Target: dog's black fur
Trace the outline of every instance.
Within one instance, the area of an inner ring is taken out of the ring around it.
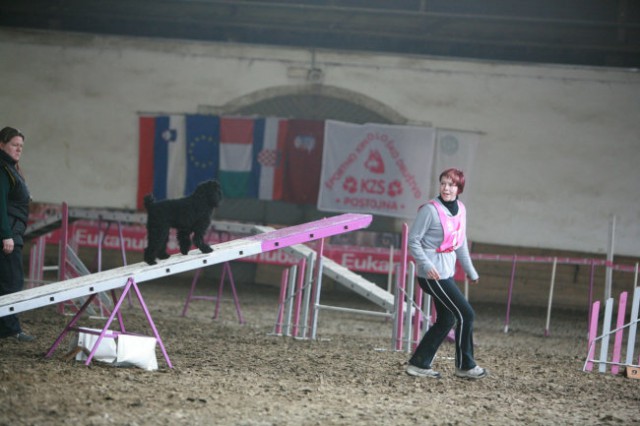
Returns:
[[[191,247],[192,240],[194,245],[205,254],[214,251],[204,240],[205,233],[210,226],[213,209],[218,206],[222,199],[222,191],[219,183],[213,179],[199,184],[193,194],[183,198],[155,202],[152,193],[144,197],[144,204],[148,214],[147,219],[147,233],[148,245],[144,252],[144,261],[151,265],[156,264],[156,259],[165,259],[169,257],[166,248],[169,236],[170,228],[176,228],[181,253],[186,255]],[[193,239],[190,238],[193,232]]]

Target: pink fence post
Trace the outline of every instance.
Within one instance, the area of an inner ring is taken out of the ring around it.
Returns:
[[[517,259],[517,255],[513,255],[513,261],[510,282],[508,291],[507,306],[506,317],[505,322],[504,333],[508,333],[509,326],[510,322],[510,312],[512,297],[516,269]]]
[[[404,222],[402,230],[402,247],[401,251],[400,274],[398,282],[399,291],[397,293],[399,298],[398,302],[399,306],[396,315],[398,316],[395,347],[397,351],[401,350],[403,333],[403,326],[404,302],[406,285],[407,263],[408,258],[407,247],[408,225]],[[406,301],[408,305],[411,301]]]
[[[617,330],[615,335],[614,344],[611,373],[615,375],[619,373],[619,366],[616,364],[620,362],[621,353],[621,349],[624,331],[623,327],[625,319],[627,299],[628,292],[624,292],[620,294],[619,301],[617,318],[616,327]]]
[[[67,254],[69,221],[68,210],[68,205],[63,202],[62,204],[61,213],[62,217],[61,222],[59,249],[58,274],[58,281],[62,281],[66,280]],[[58,304],[58,313],[64,314],[65,301]]]
[[[593,367],[593,363],[592,360],[595,353],[595,340],[597,336],[598,323],[598,319],[600,307],[600,301],[594,302],[590,311],[591,315],[588,337],[588,346],[587,361],[584,368],[585,371],[591,371]]]

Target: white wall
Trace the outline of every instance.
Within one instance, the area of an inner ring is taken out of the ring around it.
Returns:
[[[463,61],[350,52],[317,51],[314,64],[324,71],[323,85],[349,90],[380,102],[413,123],[429,123],[436,127],[483,132],[472,177],[463,196],[470,212],[469,236],[472,240],[491,243],[597,252],[606,252],[611,216],[617,215],[616,254],[640,256],[640,75],[638,71]],[[223,106],[260,91],[308,84],[288,70],[311,67],[311,52],[300,49],[95,36],[63,33],[4,30],[0,30],[0,124],[19,127],[27,134],[23,164],[35,201],[85,206],[125,208],[135,207],[138,159],[138,112],[194,113],[203,105]]]

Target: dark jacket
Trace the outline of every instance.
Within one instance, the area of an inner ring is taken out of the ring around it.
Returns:
[[[26,182],[16,168],[16,162],[3,151],[0,151],[0,239],[14,238],[14,245],[23,245],[23,236],[28,222],[30,195]]]

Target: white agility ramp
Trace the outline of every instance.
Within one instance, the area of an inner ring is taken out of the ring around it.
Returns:
[[[326,257],[323,257],[323,274],[345,287],[367,299],[387,311],[392,311],[394,307],[394,295],[384,290],[374,283],[351,271],[347,268]],[[146,224],[146,213],[124,212],[100,209],[69,208],[68,215],[70,220],[100,220],[142,224]],[[212,229],[219,231],[226,231],[236,234],[261,234],[273,232],[277,230],[271,227],[245,223],[222,221],[212,221]],[[54,214],[41,221],[30,225],[25,233],[31,238],[44,234],[60,226],[62,219],[62,214]],[[313,250],[301,243],[284,248],[286,252],[298,258],[308,257]]]
[[[343,214],[337,216],[237,239],[212,246],[213,252],[205,254],[196,249],[185,255],[175,255],[154,265],[139,263],[62,281],[25,290],[0,297],[0,317],[46,306],[77,298],[87,297],[87,301],[69,323],[49,350],[45,356],[51,356],[66,334],[72,330],[80,330],[76,325],[81,315],[96,296],[102,292],[111,291],[114,299],[114,308],[85,363],[89,365],[104,338],[110,335],[109,327],[117,315],[119,320],[122,334],[126,334],[123,324],[120,308],[129,291],[133,291],[138,299],[169,368],[172,368],[171,362],[138,287],[138,283],[226,262],[336,235],[367,227],[371,222],[373,216],[361,214]],[[123,287],[122,293],[117,301],[114,290]]]
[[[371,215],[357,214],[343,214],[329,218],[224,242],[213,246],[214,251],[205,255],[196,249],[185,255],[177,254],[155,265],[148,265],[143,262],[75,278],[21,291],[0,297],[0,317],[54,304],[76,298],[123,287],[130,278],[138,283],[226,262],[245,257],[355,230],[366,228],[372,220]]]

